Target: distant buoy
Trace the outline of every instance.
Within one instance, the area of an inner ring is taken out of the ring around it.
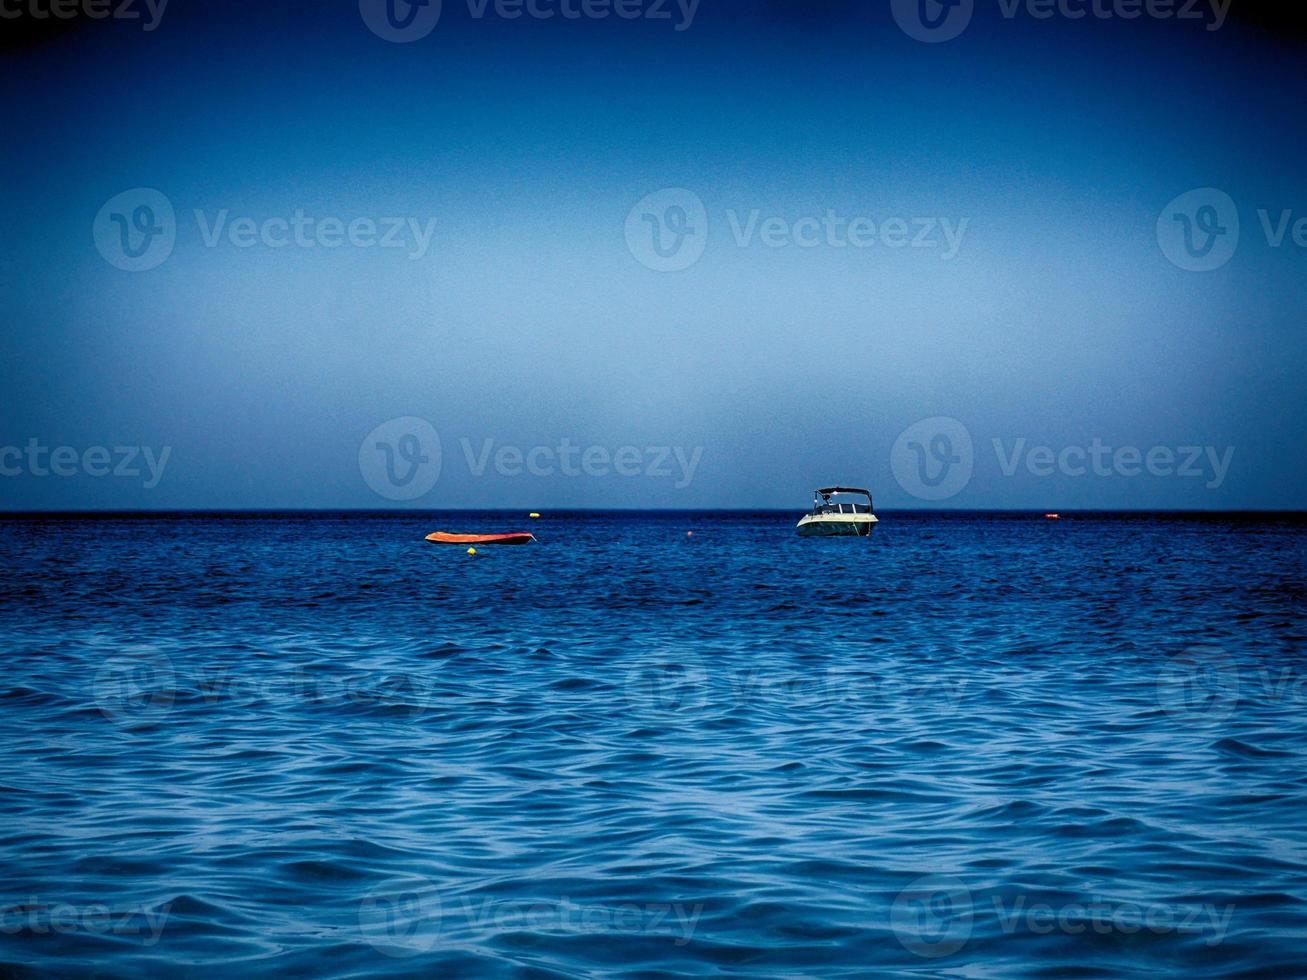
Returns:
[[[532,512],[529,514],[529,518],[534,519],[540,519],[540,514],[536,512]]]
[[[477,553],[476,548],[468,548],[466,553],[470,556],[475,556]]]
[[[1044,515],[1046,520],[1060,520],[1060,513],[1047,513]]]
[[[687,531],[686,534],[687,537],[692,537],[693,533],[692,531]]]

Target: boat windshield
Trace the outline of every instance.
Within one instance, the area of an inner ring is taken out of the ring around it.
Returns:
[[[814,494],[813,508],[811,513],[815,516],[820,515],[851,515],[872,514],[874,505],[869,491],[844,487],[829,487],[816,490]],[[856,502],[865,499],[866,503]]]
[[[842,503],[826,502],[818,507],[814,512],[820,514],[869,514],[873,511],[869,505],[850,503]]]

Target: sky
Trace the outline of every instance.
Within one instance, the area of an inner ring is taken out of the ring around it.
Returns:
[[[869,486],[879,508],[1298,509],[1307,505],[1307,221],[1304,42],[1265,5],[1189,4],[1193,18],[1130,15],[1143,0],[1010,0],[718,3],[608,0],[450,0],[415,8],[400,0],[199,4],[112,0],[110,18],[41,19],[49,0],[4,0],[0,76],[9,97],[0,127],[0,509],[349,508],[805,508],[816,485]]]

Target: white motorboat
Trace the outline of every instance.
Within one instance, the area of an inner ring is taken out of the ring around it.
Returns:
[[[836,536],[845,535],[868,536],[878,520],[873,511],[873,500],[870,492],[864,489],[841,487],[829,487],[815,491],[813,509],[798,522],[795,532],[801,536]],[[833,499],[846,496],[865,497],[867,503]]]

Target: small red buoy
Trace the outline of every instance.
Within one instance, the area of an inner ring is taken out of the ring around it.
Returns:
[[[692,537],[693,533],[692,531],[687,531],[686,534],[687,537]]]

